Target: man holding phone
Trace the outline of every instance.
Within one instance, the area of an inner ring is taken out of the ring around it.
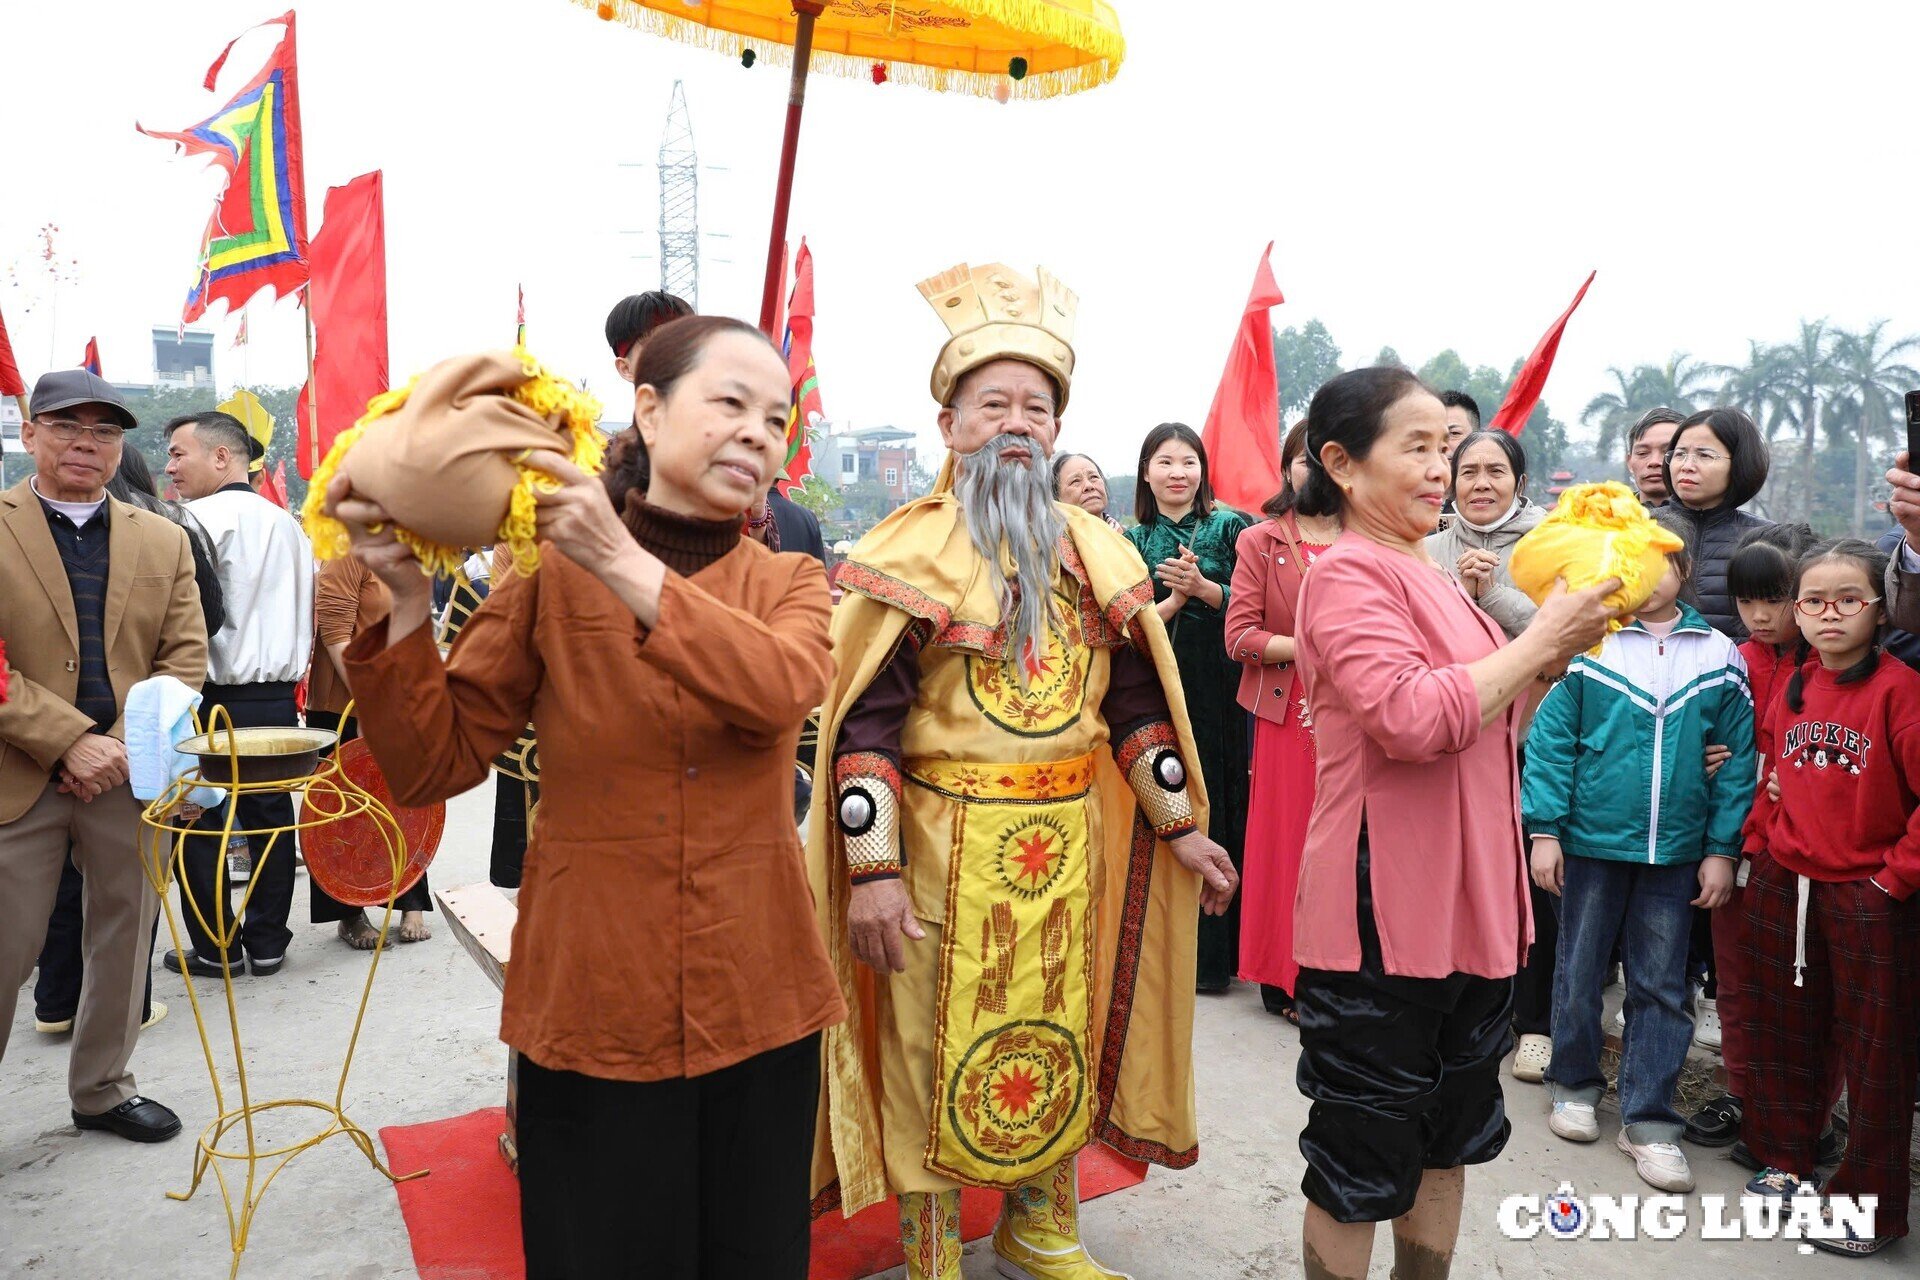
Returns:
[[[1893,627],[1912,633],[1920,633],[1920,476],[1914,469],[1920,456],[1920,391],[1909,391],[1905,397],[1908,449],[1896,456],[1895,465],[1886,475],[1891,488],[1889,511],[1906,536],[1893,555],[1884,584],[1887,619]]]

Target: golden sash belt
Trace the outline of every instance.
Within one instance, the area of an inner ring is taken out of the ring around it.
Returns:
[[[960,801],[1049,802],[1074,799],[1087,795],[1094,781],[1097,751],[1074,759],[1055,762],[995,764],[927,758],[909,758],[902,763],[911,782]]]

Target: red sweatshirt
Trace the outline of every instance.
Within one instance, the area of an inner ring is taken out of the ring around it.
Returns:
[[[1790,872],[1827,882],[1872,878],[1898,901],[1920,890],[1920,712],[1920,674],[1883,653],[1874,673],[1865,681],[1841,686],[1837,675],[1814,660],[1804,670],[1803,706],[1797,713],[1787,704],[1784,683],[1767,708],[1764,736],[1767,763],[1778,775],[1781,799],[1769,801],[1763,786],[1746,827],[1745,845],[1749,853],[1764,850]]]
[[[1754,709],[1756,745],[1763,763],[1769,755],[1767,743],[1761,736],[1764,731],[1768,712],[1774,698],[1781,696],[1793,668],[1793,646],[1781,650],[1772,645],[1750,639],[1739,646],[1739,653],[1746,664]]]

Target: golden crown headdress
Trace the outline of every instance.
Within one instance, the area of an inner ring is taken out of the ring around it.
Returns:
[[[963,264],[921,282],[918,287],[952,335],[942,350],[931,375],[931,390],[937,404],[948,405],[956,382],[968,371],[997,359],[1017,359],[1038,366],[1057,382],[1060,394],[1056,414],[1065,410],[1075,360],[1072,343],[1078,296],[1044,267],[1036,268],[1037,284],[1000,263],[970,267]]]

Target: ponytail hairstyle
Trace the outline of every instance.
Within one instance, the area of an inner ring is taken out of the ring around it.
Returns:
[[[1326,382],[1317,390],[1309,407],[1306,446],[1309,469],[1308,481],[1295,497],[1292,510],[1309,517],[1344,516],[1345,496],[1326,470],[1320,456],[1327,445],[1337,442],[1355,462],[1365,460],[1383,432],[1385,414],[1400,400],[1413,392],[1435,395],[1418,376],[1401,366],[1375,366],[1342,373]]]
[[[663,323],[648,336],[635,365],[634,387],[651,386],[662,399],[670,397],[676,384],[699,363],[710,340],[724,333],[749,334],[773,346],[758,328],[732,317],[689,315]],[[624,512],[630,492],[644,497],[650,480],[650,460],[636,423],[616,436],[609,447],[603,480],[616,512]]]
[[[1864,540],[1844,537],[1819,543],[1804,554],[1797,564],[1793,585],[1794,606],[1798,620],[1797,596],[1806,571],[1817,564],[1829,561],[1852,561],[1864,571],[1869,582],[1877,585],[1884,582],[1890,562],[1890,555]],[[1874,605],[1881,610],[1879,622],[1866,653],[1860,661],[1839,675],[1838,684],[1850,684],[1868,680],[1879,667],[1887,622],[1883,605]],[[1786,693],[1788,705],[1796,713],[1803,709],[1803,672],[1812,648],[1803,633]]]
[[[1298,497],[1292,481],[1291,470],[1293,462],[1305,450],[1308,424],[1304,417],[1288,431],[1281,450],[1280,473],[1282,487],[1261,508],[1262,514],[1276,520],[1293,510]]]

